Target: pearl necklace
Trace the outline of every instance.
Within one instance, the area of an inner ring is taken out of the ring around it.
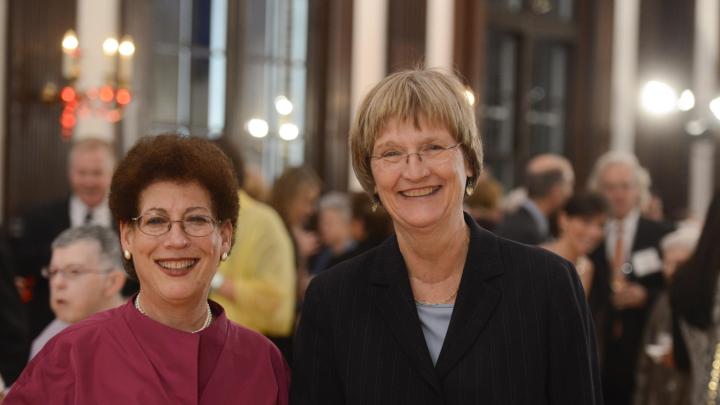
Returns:
[[[197,333],[207,328],[211,323],[213,318],[211,310],[209,303],[206,302],[207,308],[207,315],[204,323],[200,328],[196,330],[190,333]],[[146,312],[142,308],[140,302],[140,291],[135,300],[134,305],[137,310],[143,315],[148,316]]]

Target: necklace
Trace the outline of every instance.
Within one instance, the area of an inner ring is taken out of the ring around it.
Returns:
[[[198,329],[190,333],[197,333],[207,328],[211,323],[213,318],[211,310],[209,303],[206,302],[207,314],[205,321],[202,326]],[[143,309],[140,303],[140,297],[141,293],[139,291],[134,303],[135,308],[142,314],[148,316],[146,312]]]
[[[436,305],[445,304],[449,303],[452,299],[456,297],[458,291],[457,287],[452,293],[451,295],[444,299],[438,302],[434,302],[424,301],[416,299],[413,301],[417,304],[429,306],[432,305]]]

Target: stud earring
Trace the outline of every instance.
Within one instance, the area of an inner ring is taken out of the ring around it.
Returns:
[[[221,256],[221,261],[226,261],[228,257],[228,253],[227,252],[223,252]]]
[[[130,251],[128,250],[124,250],[123,253],[124,258],[129,261],[130,260],[132,259],[132,255]]]
[[[377,202],[373,202],[371,206],[371,210],[374,214],[377,211],[378,207],[378,206]]]

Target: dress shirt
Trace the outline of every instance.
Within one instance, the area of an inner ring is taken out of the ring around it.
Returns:
[[[75,227],[85,225],[85,219],[88,211],[92,211],[92,219],[89,224],[111,227],[112,223],[112,219],[107,200],[106,199],[99,205],[91,209],[84,204],[79,198],[74,195],[70,199],[70,219],[71,227]]]
[[[624,263],[629,261],[636,232],[640,215],[639,210],[635,209],[626,215],[626,217],[621,220],[616,218],[609,219],[606,224],[605,229],[606,238],[605,239],[605,246],[608,262],[612,263],[615,250],[615,245],[617,240],[620,221],[622,221],[623,239],[623,253]]]

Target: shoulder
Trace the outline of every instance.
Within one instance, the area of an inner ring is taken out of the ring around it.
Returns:
[[[573,277],[577,278],[577,273],[573,264],[560,256],[542,247],[527,245],[500,237],[495,236],[501,264],[504,272],[509,278],[518,278],[524,283],[536,283],[540,282],[547,283],[568,283]]]
[[[673,224],[668,222],[664,222],[652,220],[644,217],[640,217],[638,221],[638,228],[643,228],[653,233],[658,234],[664,235],[673,231],[677,227]]]
[[[282,356],[280,352],[274,344],[266,337],[254,331],[240,325],[228,319],[227,345],[232,348],[239,354],[245,356],[249,353],[254,353],[259,354],[263,353],[271,357]]]
[[[238,223],[257,225],[260,228],[253,231],[270,231],[274,232],[281,231],[286,233],[284,224],[278,213],[271,206],[255,200],[241,192],[240,195],[240,210]],[[247,232],[247,229],[242,231]]]

